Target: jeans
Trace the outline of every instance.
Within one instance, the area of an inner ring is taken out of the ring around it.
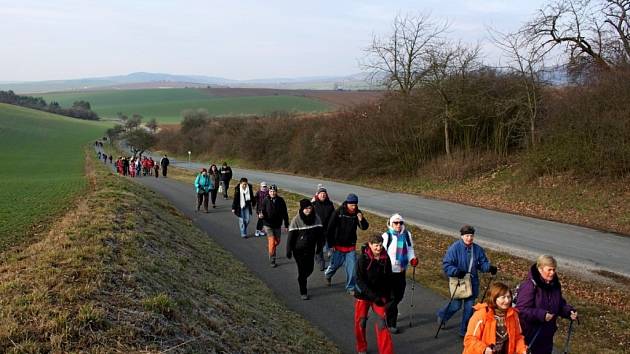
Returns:
[[[241,215],[239,218],[239,225],[241,237],[246,237],[247,235],[247,228],[250,220],[251,214],[250,209],[246,207],[241,209]]]
[[[446,306],[440,309],[437,314],[445,322],[449,320],[463,305],[463,312],[462,319],[459,332],[462,337],[466,334],[468,323],[473,313],[473,306],[476,298],[477,298],[479,290],[479,284],[473,282],[472,286],[473,290],[473,294],[469,298],[463,299],[453,300],[448,307]]]
[[[346,284],[345,286],[347,291],[354,291],[356,286],[355,272],[356,260],[356,252],[354,251],[349,252],[345,253],[335,250],[334,250],[331,258],[329,267],[326,270],[324,274],[326,278],[332,278],[336,272],[338,268],[345,264],[346,278]]]

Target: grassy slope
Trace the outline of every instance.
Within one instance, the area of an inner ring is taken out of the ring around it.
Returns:
[[[85,189],[86,185],[83,169],[83,155],[80,147],[102,135],[106,126],[102,123],[79,120],[0,103],[0,160],[2,164],[0,171],[0,179],[2,183],[0,190],[0,250],[11,245],[27,233],[33,224],[45,222],[65,207],[68,200]]]
[[[135,113],[141,114],[148,119],[155,118],[161,123],[178,123],[181,119],[181,111],[188,109],[204,108],[212,115],[217,116],[226,115],[261,114],[279,111],[320,112],[330,109],[328,105],[320,101],[303,97],[291,96],[211,97],[203,90],[189,88],[191,89],[153,89],[131,90],[117,90],[61,93],[47,94],[41,95],[48,101],[57,101],[63,106],[71,106],[74,101],[81,100],[87,100],[92,104],[92,108],[104,117],[116,117],[118,112],[122,112],[130,116]]]
[[[576,327],[571,344],[572,351],[578,353],[629,353],[630,335],[627,329],[630,318],[630,301],[626,295],[630,289],[630,284],[627,279],[621,279],[615,284],[597,282],[585,280],[582,275],[573,273],[565,269],[559,269],[565,298],[576,307],[581,315],[581,325]],[[444,296],[448,296],[447,284],[442,271],[442,258],[448,247],[455,240],[450,237],[420,229],[412,225],[408,225],[413,236],[415,252],[419,255],[420,265],[417,269],[416,279],[422,284]],[[499,269],[497,280],[504,282],[513,288],[524,279],[533,261],[518,257],[506,253],[486,250],[488,257]],[[368,231],[359,231],[359,240],[364,243],[371,232],[385,232],[386,219],[369,213],[365,213],[371,225]],[[303,196],[283,191],[281,194],[287,202],[290,217],[296,214],[299,201]],[[168,171],[171,177],[189,183],[193,178],[195,172],[174,168]],[[555,344],[558,349],[563,347],[566,334],[568,320],[560,320]],[[483,274],[482,287],[487,284],[488,276]],[[407,275],[411,277],[411,269]]]
[[[155,353],[170,349],[172,353],[222,352],[263,353],[337,353],[335,347],[300,317],[281,306],[267,288],[228,253],[220,248],[159,196],[128,180],[115,176],[101,164],[94,161],[92,151],[88,148],[86,162],[91,187],[79,200],[72,204],[72,210],[51,227],[49,232],[36,242],[22,250],[11,250],[0,254],[0,352],[19,353],[30,352]]]

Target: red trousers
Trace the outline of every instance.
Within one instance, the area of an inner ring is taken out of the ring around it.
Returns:
[[[379,306],[370,301],[356,299],[355,308],[354,326],[357,352],[367,352],[366,327],[368,312],[371,306],[373,311],[378,317],[375,324],[375,329],[379,354],[393,354],[393,345],[390,333],[386,324],[386,313],[384,306]]]

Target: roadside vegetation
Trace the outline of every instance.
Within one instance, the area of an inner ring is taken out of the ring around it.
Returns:
[[[70,108],[65,108],[56,101],[52,101],[48,104],[42,97],[36,97],[16,95],[14,92],[9,90],[10,91],[0,91],[0,103],[3,103],[20,106],[33,109],[80,119],[91,120],[99,120],[98,115],[92,110],[89,102],[81,100],[69,102],[65,102],[65,106]]]
[[[85,178],[83,156],[81,147],[99,137],[107,126],[102,123],[73,119],[22,107],[0,103],[0,160],[2,164],[0,171],[0,179],[2,186],[0,190],[0,252],[26,239],[36,237],[54,221],[55,216],[68,208],[68,202],[86,190],[88,184]]]
[[[162,198],[133,182],[116,176],[105,166],[95,161],[93,149],[85,148],[85,161],[89,187],[77,198],[67,201],[69,212],[59,217],[27,245],[0,253],[0,353],[70,352],[173,353],[224,352],[259,353],[285,353],[308,352],[337,353],[338,349],[303,319],[277,302],[269,289],[230,254],[223,250]]]
[[[582,274],[560,266],[559,273],[565,298],[578,309],[581,318],[579,327],[576,325],[571,344],[572,353],[629,353],[630,335],[626,329],[630,321],[630,303],[626,295],[630,288],[630,279],[602,273],[602,277],[586,277]],[[451,237],[427,231],[411,225],[407,225],[412,233],[415,251],[420,261],[416,271],[416,279],[419,283],[444,296],[448,303],[448,282],[442,270],[442,259],[448,247],[455,239]],[[496,280],[504,282],[513,288],[526,278],[528,270],[535,261],[501,252],[493,251],[486,248],[487,255],[493,264],[497,264],[499,271]],[[370,223],[370,228],[365,231],[359,230],[359,243],[367,242],[368,236],[373,233],[385,232],[387,219],[364,211]],[[286,200],[290,217],[296,215],[300,199],[305,196],[283,191],[279,194]],[[173,167],[169,169],[169,177],[191,184],[196,172]],[[563,348],[568,326],[568,320],[559,320],[559,331],[556,336],[556,347]],[[490,274],[482,274],[481,292],[490,278]],[[416,299],[416,306],[422,306],[422,299]],[[411,279],[412,273],[410,268],[407,275]],[[481,233],[477,238],[484,239]],[[428,320],[434,321],[434,316]]]
[[[92,107],[101,117],[115,118],[122,114],[129,116],[135,113],[146,117],[155,118],[159,124],[177,123],[181,118],[182,111],[189,110],[205,109],[211,116],[225,116],[260,115],[276,111],[297,112],[324,112],[331,109],[331,105],[319,100],[296,95],[284,95],[280,94],[259,96],[212,96],[206,89],[181,88],[183,89],[156,89],[114,90],[75,92],[67,92],[43,94],[43,98],[49,101],[53,100],[62,104],[70,104],[75,101],[80,100],[90,101]]]

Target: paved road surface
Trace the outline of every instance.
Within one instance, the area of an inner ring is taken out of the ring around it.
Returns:
[[[310,196],[314,194],[318,183],[324,183],[332,200],[340,203],[350,191],[359,196],[359,204],[362,209],[383,216],[389,216],[398,211],[411,223],[426,229],[449,235],[457,236],[459,228],[466,223],[474,225],[477,230],[476,242],[490,248],[509,251],[514,254],[532,259],[543,253],[554,255],[560,263],[589,270],[602,269],[630,276],[630,238],[607,232],[600,231],[578,226],[500,212],[449,202],[425,198],[409,194],[395,193],[318,179],[260,171],[234,168],[234,178],[246,177],[253,181],[264,181],[277,184],[279,188],[296,193]],[[208,165],[174,161],[173,165],[184,168],[199,169]]]
[[[317,268],[309,279],[309,294],[312,300],[304,301],[300,299],[297,281],[297,268],[293,260],[279,257],[277,269],[270,268],[266,254],[267,242],[265,238],[240,239],[237,218],[231,214],[231,200],[217,199],[217,207],[208,214],[195,212],[196,198],[191,185],[167,178],[141,177],[134,180],[165,196],[175,207],[193,220],[194,224],[204,231],[243,263],[270,287],[279,300],[289,308],[297,312],[324,332],[345,353],[354,353],[353,314],[353,297],[344,292],[345,274],[342,269],[333,277],[333,288],[325,286],[323,274]],[[400,307],[399,327],[402,333],[393,336],[395,353],[462,353],[462,341],[457,333],[462,311],[453,317],[446,329],[441,332],[438,339],[433,339],[437,328],[435,311],[449,300],[416,284],[415,288],[413,314],[413,327],[409,327],[411,285],[409,280],[406,296]],[[368,322],[368,353],[377,353],[373,320]],[[286,234],[283,234],[278,255],[285,255]],[[249,233],[251,236],[255,229],[255,222],[251,222]]]

